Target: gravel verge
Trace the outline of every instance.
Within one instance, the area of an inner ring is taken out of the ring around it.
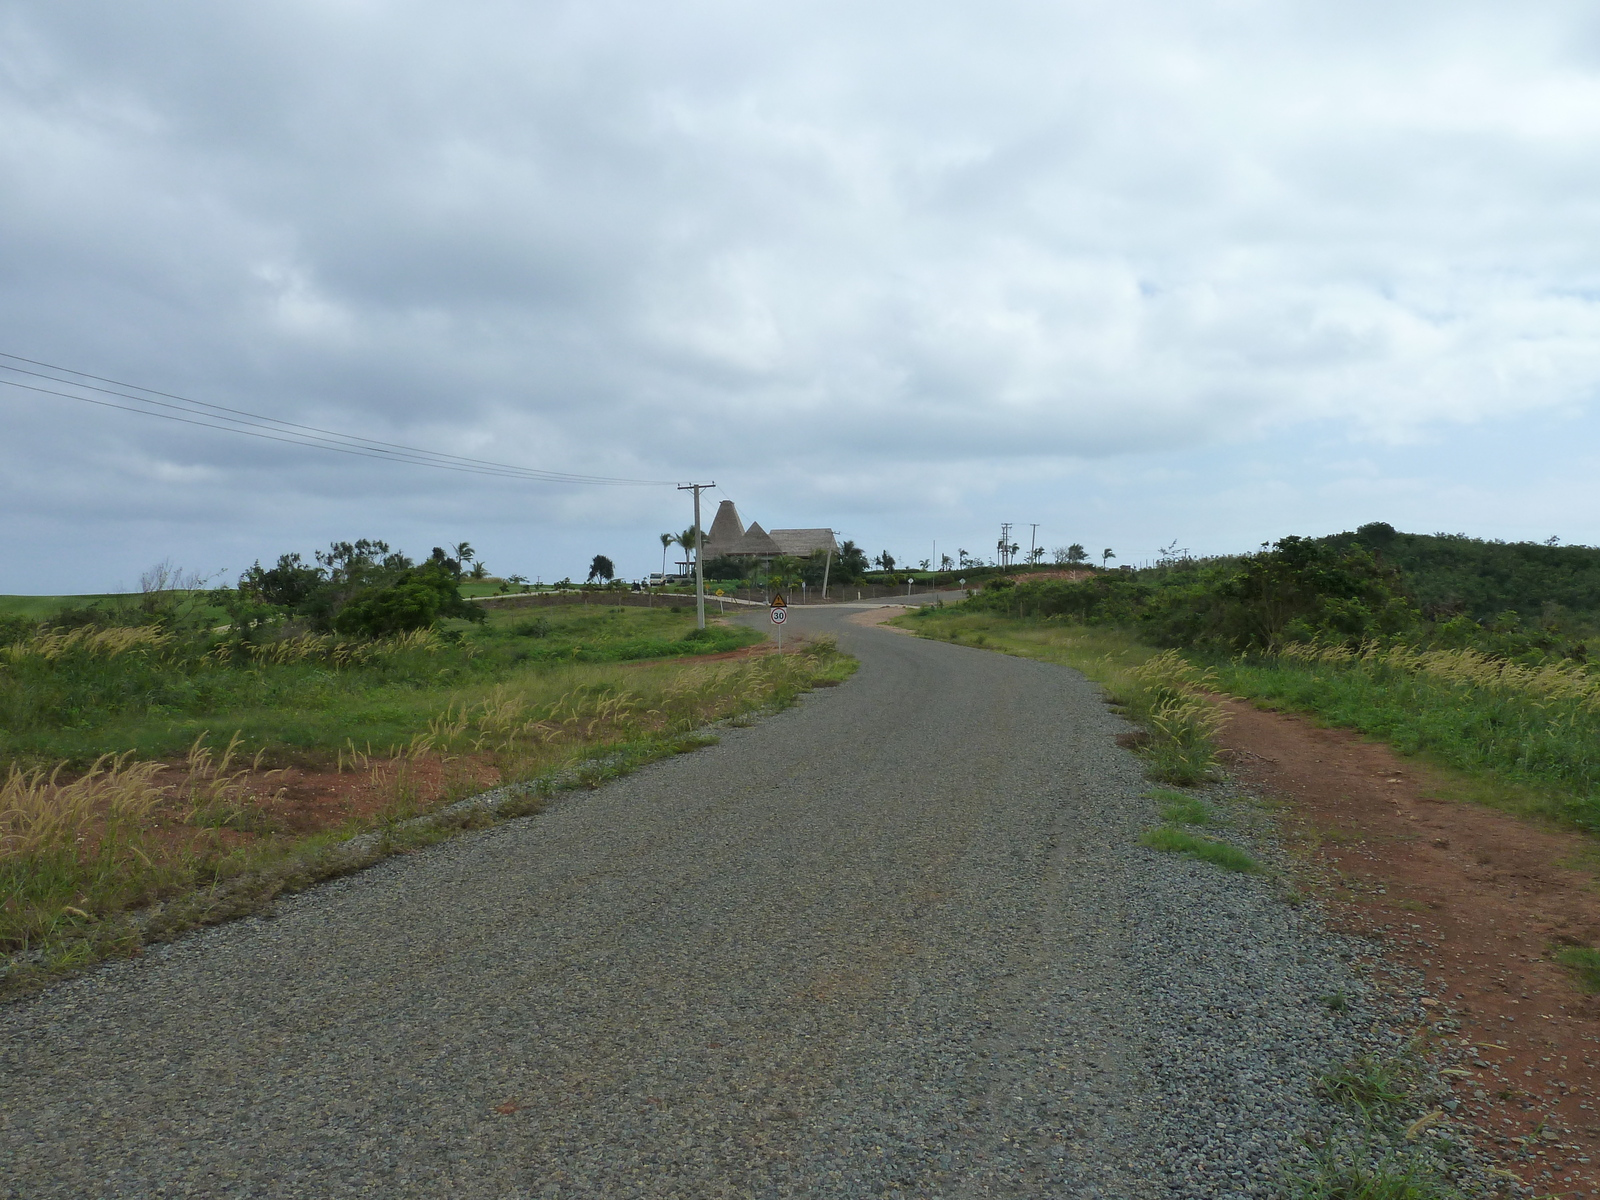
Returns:
[[[864,665],[854,678],[698,752],[660,762],[595,791],[559,796],[543,814],[464,835],[277,902],[273,915],[207,930],[0,1010],[0,1193],[9,1196],[1060,1196],[1122,1198],[1272,1196],[1309,1135],[1334,1136],[1345,1119],[1312,1091],[1321,1072],[1376,1045],[1398,1045],[1405,1022],[1359,968],[1366,949],[1324,933],[1314,904],[1285,904],[1283,884],[1140,847],[1136,836],[1159,819],[1137,760],[1112,740],[1124,727],[1080,676],[1061,668],[839,624],[842,613],[795,612],[795,625],[836,631]],[[1241,803],[1224,833],[1271,861],[1270,831]],[[1352,1004],[1334,1013],[1321,998],[1342,990]]]

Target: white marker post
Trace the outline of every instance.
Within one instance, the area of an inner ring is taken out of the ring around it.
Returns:
[[[775,593],[771,601],[771,621],[777,626],[778,638],[778,647],[781,655],[783,641],[782,637],[783,625],[786,619],[786,602],[781,593]]]

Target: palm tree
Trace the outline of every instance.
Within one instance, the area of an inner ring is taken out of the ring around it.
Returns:
[[[685,551],[688,567],[692,570],[697,548],[696,529],[692,526],[683,531],[674,538],[675,543]]]
[[[1105,548],[1102,553],[1102,567],[1104,568],[1109,560],[1116,557],[1114,551],[1110,548]]]
[[[661,573],[664,579],[666,573],[666,559],[669,548],[674,544],[676,540],[674,535],[670,533],[661,533],[660,538],[661,544],[663,548],[663,567]]]

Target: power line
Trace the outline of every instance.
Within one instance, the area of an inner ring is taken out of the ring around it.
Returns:
[[[0,383],[14,388],[261,439],[366,457],[460,472],[555,483],[622,486],[671,486],[672,481],[596,476],[544,470],[450,454],[323,429],[114,380],[0,351],[0,370],[133,402],[133,406],[71,392],[57,391],[0,376]],[[79,378],[65,379],[10,364],[20,363]],[[100,387],[79,380],[92,380],[115,387]]]

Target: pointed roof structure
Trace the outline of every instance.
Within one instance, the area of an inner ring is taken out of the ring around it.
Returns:
[[[733,501],[722,500],[709,529],[704,535],[704,556],[708,560],[724,556],[769,558],[781,556],[805,557],[814,553],[837,552],[838,547],[831,529],[794,529],[765,531],[758,522],[745,527]]]
[[[740,555],[771,557],[780,556],[783,552],[779,546],[762,528],[758,522],[752,524],[745,532],[733,553]]]
[[[704,550],[708,559],[734,552],[744,535],[745,530],[734,503],[730,500],[722,500],[711,525],[704,538]]]

